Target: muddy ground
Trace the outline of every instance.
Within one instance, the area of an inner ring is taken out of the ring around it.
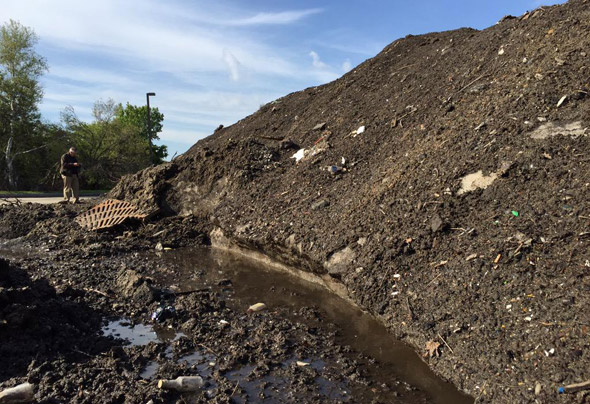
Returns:
[[[89,207],[27,204],[20,207],[0,207],[5,219],[18,210],[26,210],[36,218],[46,214],[46,221],[37,222],[31,231],[32,221],[13,226],[14,234],[28,233],[24,237],[8,239],[0,247],[0,298],[0,389],[27,381],[36,385],[36,403],[80,402],[142,403],[197,402],[376,402],[428,403],[432,398],[396,377],[377,382],[367,370],[380,371],[375,360],[337,342],[338,328],[323,321],[324,314],[312,304],[294,310],[281,306],[256,313],[247,313],[247,302],[229,307],[226,294],[234,289],[231,279],[223,279],[211,286],[199,281],[201,263],[196,259],[190,277],[192,288],[181,288],[190,279],[181,277],[174,262],[164,264],[153,257],[156,241],[146,235],[159,233],[158,241],[175,247],[207,244],[207,236],[186,228],[176,234],[161,231],[172,227],[166,220],[144,226],[133,222],[100,233],[71,229],[71,217]],[[196,393],[179,393],[157,389],[157,380],[202,374],[206,385]],[[161,306],[173,306],[176,313],[163,321],[153,321],[152,314]],[[144,324],[163,335],[160,339],[145,339],[150,330]],[[134,324],[143,334],[137,336],[125,326]],[[112,335],[105,335],[106,325],[116,330]],[[297,366],[296,361],[306,362],[310,366]]]
[[[32,210],[2,207],[0,236],[44,243],[58,258],[62,249],[80,261],[114,255],[124,248],[152,248],[156,241],[175,248],[195,240],[206,243],[219,231],[238,245],[265,252],[270,257],[343,283],[349,297],[388,326],[392,334],[421,350],[440,344],[428,363],[438,373],[481,402],[590,402],[588,392],[557,396],[557,386],[589,380],[590,282],[590,140],[589,121],[590,2],[575,0],[564,5],[540,8],[518,17],[508,16],[494,26],[482,31],[467,29],[402,38],[333,83],[288,95],[262,107],[258,112],[204,139],[174,161],[124,178],[109,196],[130,201],[152,215],[147,226],[132,227],[115,236],[109,233],[82,235],[68,219],[76,213],[65,207]],[[64,279],[90,288],[107,281],[99,270],[88,277],[71,270]],[[298,163],[292,156],[302,148],[304,157]]]

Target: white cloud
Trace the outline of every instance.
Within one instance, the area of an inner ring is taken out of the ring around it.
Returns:
[[[315,8],[317,9],[312,9],[296,11],[289,11],[274,13],[259,13],[254,16],[226,22],[227,25],[243,26],[252,25],[290,24],[311,15],[320,13],[324,10]]]
[[[227,49],[223,49],[223,59],[230,73],[230,78],[234,81],[238,81],[240,77],[240,71],[239,73],[240,64],[236,57]]]
[[[346,73],[350,71],[352,67],[351,63],[349,59],[346,59],[342,64],[342,66],[341,67],[343,72]]]
[[[51,71],[41,79],[46,94],[40,106],[44,118],[57,123],[61,111],[71,104],[81,119],[90,121],[92,105],[97,100],[111,98],[117,102],[144,105],[146,91],[158,93],[150,102],[165,115],[162,139],[172,142],[191,144],[198,138],[208,135],[220,124],[227,126],[257,110],[260,106],[282,95],[307,86],[325,83],[339,77],[340,70],[322,62],[316,52],[311,53],[314,68],[301,68],[308,56],[296,46],[286,47],[276,43],[287,27],[324,11],[317,8],[257,12],[235,0],[212,2],[200,0],[162,2],[157,0],[102,0],[98,2],[85,2],[77,0],[2,0],[2,14],[34,29],[41,39],[37,50],[47,58]],[[258,27],[273,31],[271,35],[262,35]]]
[[[311,51],[309,54],[310,57],[311,55],[312,61],[312,65],[317,68],[320,69],[324,69],[328,67],[326,64],[321,61],[319,56],[315,51]]]

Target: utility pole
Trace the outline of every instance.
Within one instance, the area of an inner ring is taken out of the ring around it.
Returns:
[[[147,108],[147,133],[149,145],[150,157],[150,162],[153,167],[154,164],[154,158],[152,142],[151,123],[151,117],[150,100],[149,96],[153,96],[157,95],[153,92],[148,92],[147,94],[146,92]]]

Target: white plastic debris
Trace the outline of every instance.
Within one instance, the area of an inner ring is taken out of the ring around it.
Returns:
[[[361,134],[365,132],[365,126],[360,126],[356,131],[356,133],[357,135]]]
[[[504,48],[502,47],[501,47],[498,52],[498,55],[503,55],[505,52]]]
[[[305,151],[307,151],[303,148],[301,149],[300,149],[290,158],[294,158],[298,163],[305,155]]]
[[[248,308],[248,312],[257,312],[265,309],[266,307],[267,306],[263,303],[257,303],[253,305],[252,305]]]
[[[556,106],[559,107],[561,106],[566,99],[567,97],[567,95],[564,95],[558,102]]]
[[[297,366],[302,367],[310,366],[310,363],[305,362],[301,361],[298,361],[296,362]]]

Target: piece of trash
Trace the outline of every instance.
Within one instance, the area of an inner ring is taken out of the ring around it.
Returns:
[[[494,264],[497,264],[500,260],[502,255],[500,254],[498,254],[494,261]]]
[[[324,130],[326,127],[326,122],[323,122],[318,124],[311,130]]]
[[[365,126],[360,126],[356,131],[356,135],[357,135],[361,134],[365,132]]]
[[[219,321],[219,324],[222,325],[227,325],[230,323],[227,321],[222,319],[222,320]]]
[[[467,257],[466,256],[466,261],[470,261],[476,258],[477,258],[477,254],[475,253],[472,254]]]
[[[338,166],[332,165],[333,166],[328,166],[326,169],[333,175],[339,174],[346,171],[346,168]]]
[[[302,367],[310,366],[310,363],[305,362],[301,361],[298,361],[296,362],[297,366]]]
[[[176,312],[175,308],[173,306],[167,305],[169,306],[159,306],[153,314],[152,312],[151,320],[154,321],[163,322],[167,319],[171,318],[175,316]]]
[[[392,276],[394,277],[392,278],[399,279],[401,278],[401,274],[397,274],[397,273]]]
[[[395,291],[391,293],[391,296],[397,296],[399,293],[399,291]]]
[[[584,382],[563,386],[558,388],[558,392],[561,394],[566,393],[573,393],[579,391],[590,389],[590,380]]]
[[[511,213],[514,217],[519,217],[519,212],[517,211],[512,210]]]
[[[187,392],[196,391],[202,387],[204,383],[202,378],[199,376],[180,376],[173,380],[160,379],[158,382],[158,388],[163,389],[180,391],[181,392]]]
[[[541,392],[541,388],[542,388],[541,384],[537,382],[535,386],[534,393],[535,391],[535,395],[539,395]]]
[[[504,48],[502,47],[501,47],[498,52],[498,55],[503,55],[505,52]]]
[[[96,205],[89,210],[79,215],[74,220],[81,226],[91,230],[95,230],[112,227],[121,223],[129,218],[133,218],[143,220],[147,215],[142,212],[134,205],[126,201],[111,199],[107,199]]]
[[[511,304],[507,304],[506,307],[507,310],[509,310],[513,307],[512,306]]]
[[[214,362],[210,362],[207,364],[211,367],[215,366],[217,364]]]
[[[252,305],[248,308],[247,312],[257,312],[265,309],[266,308],[266,304],[262,303],[257,303],[253,305]]]
[[[528,316],[523,319],[528,322],[532,321],[532,317]]]
[[[291,158],[293,158],[298,162],[305,157],[306,150],[303,148],[301,149],[300,149],[294,154],[293,154]]]
[[[559,107],[564,103],[567,98],[567,95],[564,95],[558,102],[556,106]]]
[[[548,357],[554,355],[555,351],[555,350],[556,349],[552,348],[548,350],[544,350],[544,354]]]
[[[425,349],[427,351],[424,355],[424,357],[428,357],[432,358],[434,356],[439,357],[440,355],[438,350],[441,345],[439,342],[434,341],[430,341],[426,342]]]
[[[163,250],[165,251],[169,251],[173,249],[174,248],[168,247],[164,247]]]
[[[164,248],[161,242],[158,242],[155,247],[156,250],[159,251],[163,251],[164,249]]]
[[[0,403],[25,403],[33,401],[34,397],[34,390],[35,386],[27,382],[8,389],[4,390],[0,393]]]
[[[346,159],[343,157],[341,157],[341,164],[343,167],[346,166]]]

